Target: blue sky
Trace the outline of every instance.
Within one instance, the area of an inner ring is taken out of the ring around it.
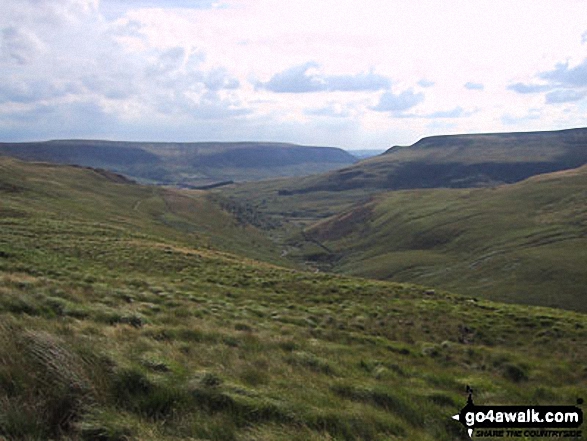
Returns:
[[[446,0],[441,2],[390,0],[299,0],[288,2],[274,0],[3,0],[0,4],[0,141],[18,141],[63,138],[104,138],[120,140],[185,141],[277,141],[360,149],[412,144],[422,137],[437,134],[545,130],[587,126],[587,17],[584,0],[547,1],[543,0]]]

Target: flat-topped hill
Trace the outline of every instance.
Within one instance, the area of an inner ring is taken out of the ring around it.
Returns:
[[[587,163],[587,128],[542,132],[457,135],[427,137],[408,147],[393,147],[381,155],[335,171],[284,184],[287,192],[302,193],[317,191],[340,191],[356,189],[375,190],[390,190],[420,188],[459,188],[489,186],[517,182],[534,175],[578,167]]]
[[[128,142],[93,140],[52,140],[54,141],[15,143],[0,143],[0,154],[16,157],[20,159],[105,168],[125,175],[143,182],[189,186],[201,186],[230,181],[247,181],[276,177],[297,176],[323,172],[349,165],[357,161],[355,157],[341,149],[330,147],[317,147],[280,143],[248,142],[226,143],[215,142],[195,143],[166,143]]]

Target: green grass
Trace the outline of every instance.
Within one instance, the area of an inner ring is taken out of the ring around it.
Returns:
[[[222,198],[200,191],[183,191],[158,187],[151,187],[119,182],[116,176],[103,172],[84,168],[28,163],[0,157],[0,189],[2,196],[1,216],[21,221],[26,225],[26,219],[35,220],[41,218],[46,222],[47,233],[59,228],[64,221],[80,223],[79,227],[94,229],[92,241],[100,241],[102,230],[109,230],[104,236],[124,236],[129,231],[139,231],[143,240],[152,235],[157,241],[162,237],[203,249],[210,248],[238,253],[244,256],[284,264],[288,263],[279,256],[280,251],[258,227],[264,227],[262,219],[255,219],[239,214],[247,209],[242,204],[225,202]],[[103,253],[98,243],[96,252]],[[68,241],[62,241],[66,247]]]
[[[437,189],[379,192],[351,190],[341,191],[323,191],[280,196],[284,181],[249,184],[222,191],[228,197],[243,200],[267,216],[280,222],[280,227],[272,231],[273,237],[282,242],[290,260],[323,270],[363,277],[423,284],[473,296],[508,302],[548,306],[585,311],[584,287],[587,283],[587,243],[585,238],[587,233],[587,168],[536,176],[520,183],[480,189]]]
[[[360,205],[308,228],[306,235],[322,244],[331,251],[330,258],[334,269],[349,274],[430,285],[462,293],[502,301],[549,306],[586,311],[584,287],[587,283],[587,242],[585,238],[587,233],[587,168],[536,177],[520,183],[491,189],[457,190],[424,190],[386,193],[365,204]]]
[[[438,440],[467,439],[462,427],[450,418],[466,403],[465,385],[474,386],[478,404],[573,404],[585,389],[587,322],[584,314],[554,309],[492,303],[415,286],[308,272],[276,266],[214,248],[214,227],[206,219],[214,213],[188,209],[195,195],[124,184],[115,184],[89,170],[7,162],[1,167],[0,248],[0,437],[12,440],[166,440],[191,439],[228,440],[374,440],[405,439]],[[201,229],[195,232],[170,217]],[[260,248],[262,256],[270,260],[268,248]]]

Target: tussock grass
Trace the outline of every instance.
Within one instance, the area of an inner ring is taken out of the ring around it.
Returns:
[[[111,199],[105,214],[77,206],[66,191],[52,199],[38,196],[38,204],[20,199],[25,192],[13,193],[0,203],[15,206],[28,217],[0,217],[0,242],[4,254],[0,258],[0,438],[11,440],[174,440],[181,439],[242,440],[381,440],[396,439],[455,440],[466,435],[459,424],[449,418],[466,403],[465,385],[473,385],[479,404],[572,404],[585,385],[587,322],[583,314],[560,310],[491,303],[438,291],[430,296],[426,288],[281,268],[207,248],[190,235],[184,236],[161,226],[158,220],[124,210],[139,190],[133,187],[129,194],[119,187],[120,202]],[[23,180],[30,193],[41,191]]]

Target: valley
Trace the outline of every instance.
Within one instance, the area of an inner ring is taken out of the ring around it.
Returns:
[[[170,185],[188,188],[206,187],[235,182],[257,180],[279,177],[296,176],[322,172],[342,167],[356,162],[357,158],[339,148],[302,146],[284,143],[243,142],[233,143],[210,142],[190,143],[173,143],[121,142],[101,140],[53,140],[44,142],[0,143],[0,154],[28,160],[103,168],[122,174],[130,178],[147,184]]]
[[[295,192],[307,179],[318,180],[330,175],[226,185],[206,191],[140,184],[111,170],[25,161],[0,156],[0,436],[7,439],[144,440],[206,439],[217,440],[377,440],[400,439],[443,440],[468,439],[464,428],[450,417],[466,404],[466,387],[473,384],[476,403],[573,405],[585,389],[587,362],[587,322],[584,307],[587,168],[583,167],[535,176],[516,183],[483,188],[434,188],[399,190],[356,188]]]
[[[394,148],[385,154],[334,172],[289,180],[272,180],[226,187],[219,192],[226,197],[249,205],[281,226],[282,246],[287,247],[290,260],[326,271],[363,277],[423,284],[500,301],[548,306],[585,311],[584,285],[587,281],[584,268],[587,263],[587,214],[584,207],[587,201],[587,168],[582,165],[587,143],[581,141],[586,131],[570,130],[559,132],[459,136],[424,139],[412,147]],[[441,185],[453,176],[450,171],[430,175],[418,172],[418,156],[422,156],[422,164],[429,164],[432,157],[440,167],[448,159],[450,164],[489,164],[490,159],[502,164],[509,158],[509,167],[517,170],[517,178],[502,176],[506,183],[491,179],[473,183],[465,188],[462,180],[456,187]],[[519,179],[527,171],[526,165],[538,159],[552,168],[580,164],[576,167]],[[402,157],[413,179],[393,190],[387,188],[390,182],[401,179],[404,172],[397,169]],[[436,179],[405,190],[419,179]],[[548,155],[549,141],[556,142]],[[481,142],[488,138],[492,141],[484,147]]]
[[[555,438],[578,441],[587,437],[587,26],[582,1],[448,1],[109,0],[0,0],[0,441],[543,441]]]

